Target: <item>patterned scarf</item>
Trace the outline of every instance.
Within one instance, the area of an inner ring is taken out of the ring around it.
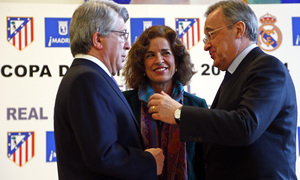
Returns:
[[[156,121],[152,119],[151,114],[149,114],[147,106],[150,96],[155,93],[150,84],[143,82],[138,91],[139,100],[141,101],[141,132],[147,149],[148,148],[162,148],[165,157],[163,173],[159,176],[159,180],[187,180],[187,173],[186,150],[186,146],[184,142],[180,142],[180,129],[178,125],[174,125],[166,124],[160,121]],[[178,102],[183,103],[183,94],[184,90],[182,85],[180,82],[176,82],[172,94],[172,98]]]

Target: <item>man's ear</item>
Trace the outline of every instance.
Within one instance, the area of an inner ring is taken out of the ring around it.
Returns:
[[[99,50],[103,48],[102,43],[102,36],[97,32],[95,32],[92,37],[93,45],[95,48]]]
[[[244,22],[243,21],[239,21],[235,24],[236,30],[236,36],[238,39],[242,37],[244,35],[246,26]]]

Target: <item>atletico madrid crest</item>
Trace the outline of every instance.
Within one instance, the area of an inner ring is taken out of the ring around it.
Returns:
[[[188,50],[189,50],[197,44],[200,40],[200,22],[199,18],[176,18],[176,29],[178,36],[181,40],[186,46]]]
[[[34,38],[33,17],[7,17],[7,38],[8,42],[14,46],[19,50],[21,51],[22,50],[26,47],[33,42]]]
[[[8,158],[16,164],[21,167],[34,157],[35,153],[35,133],[33,132],[9,132],[7,133],[8,143]]]

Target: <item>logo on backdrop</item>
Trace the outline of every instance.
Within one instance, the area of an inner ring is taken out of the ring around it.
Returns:
[[[165,19],[163,18],[132,18],[130,19],[131,29],[131,33],[130,31],[131,37],[131,44],[133,44],[136,39],[141,35],[143,31],[150,27],[154,25],[164,25],[165,23]]]
[[[7,133],[8,143],[8,151],[7,155],[9,159],[19,166],[21,167],[34,157],[35,153],[35,134],[32,130],[31,132],[9,132]]]
[[[259,30],[258,42],[258,46],[262,49],[266,51],[273,51],[277,49],[281,44],[282,40],[282,34],[279,28],[275,25],[276,19],[276,17],[271,15],[271,14],[268,13],[261,17],[260,18],[260,22],[263,24],[259,27],[258,32]]]
[[[52,131],[47,131],[46,134],[46,162],[57,162],[56,155],[55,143],[54,136],[54,132]]]
[[[198,18],[176,18],[176,30],[178,35],[181,40],[186,46],[188,50],[189,50],[195,46],[200,40],[200,19]]]
[[[293,45],[296,46],[300,46],[300,17],[292,17],[292,21],[293,37]]]
[[[7,41],[19,50],[21,51],[22,50],[33,42],[34,38],[34,30],[33,17],[7,17]]]
[[[6,111],[7,113],[7,120],[22,120],[20,121],[29,120],[48,120],[48,118],[46,115],[45,117],[44,108],[42,107],[37,108],[35,107],[28,108],[24,107],[8,107]]]
[[[70,47],[69,31],[69,27],[71,19],[72,18],[45,18],[45,47]]]

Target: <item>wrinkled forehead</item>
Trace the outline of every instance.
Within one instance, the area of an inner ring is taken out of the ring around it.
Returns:
[[[205,21],[204,29],[204,33],[207,33],[211,31],[226,25],[224,18],[224,16],[221,9],[216,9],[216,10],[211,12],[207,17]]]

